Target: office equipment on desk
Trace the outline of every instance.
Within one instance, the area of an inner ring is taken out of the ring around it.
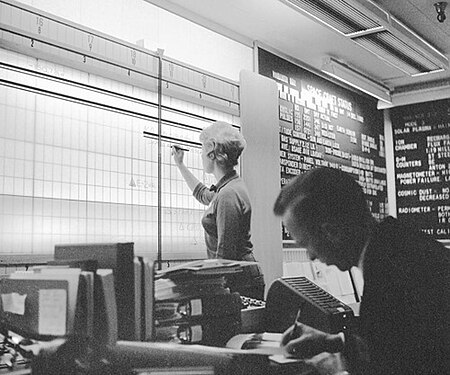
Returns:
[[[55,267],[57,266],[61,267],[78,268],[84,271],[91,272],[95,273],[98,268],[98,261],[91,259],[61,259],[55,260],[55,259],[47,262],[45,266],[34,266],[33,269],[41,267],[46,267],[51,266]]]
[[[223,259],[203,259],[184,263],[171,267],[161,271],[157,271],[156,276],[158,278],[166,278],[175,279],[187,277],[204,276],[222,276],[228,274],[239,273],[243,271],[243,267],[251,265],[257,265],[257,262],[238,261]]]
[[[74,264],[79,263],[91,265],[92,260],[99,267],[105,269],[112,269],[114,278],[114,286],[117,309],[118,329],[118,339],[149,341],[154,339],[153,316],[154,288],[154,263],[143,257],[134,255],[134,243],[90,243],[86,244],[55,245],[55,262],[59,264]]]
[[[242,305],[241,296],[237,293],[230,293],[228,294],[210,295],[199,297],[190,298],[171,301],[163,301],[155,303],[154,315],[156,320],[160,323],[169,322],[175,322],[181,320],[204,319],[217,318],[229,316],[240,316]]]
[[[211,295],[221,295],[230,293],[229,289],[225,287],[225,278],[222,276],[209,276],[211,277],[191,278],[186,278],[173,280],[168,278],[162,279],[157,279],[155,282],[155,301],[180,300],[185,299],[189,299]]]
[[[227,340],[232,336],[239,333],[241,329],[241,296],[237,293],[229,293],[227,294],[211,295],[171,301],[163,301],[155,303],[155,322],[156,340],[161,341],[165,341],[178,342],[182,344],[190,344],[195,343],[214,346],[224,346]]]
[[[261,332],[265,331],[265,301],[259,300],[244,296],[241,296],[242,307],[241,312],[241,333],[250,333]]]
[[[353,310],[348,306],[305,277],[286,277],[275,280],[269,288],[266,300],[265,323],[266,331],[273,332],[283,332],[290,327],[295,319],[299,309],[301,309],[301,313],[300,322],[320,330],[330,333],[336,333],[355,326],[355,320]]]
[[[69,286],[67,280],[34,280],[30,279],[18,280],[5,278],[1,280],[2,320],[2,325],[19,334],[41,340],[48,340],[58,337],[64,336],[73,329],[67,321],[72,320],[75,314],[68,310],[67,302]]]
[[[18,271],[10,276],[20,275],[21,279],[26,275],[33,277],[39,276],[43,278],[47,277],[58,278],[62,276],[69,279],[73,279],[69,284],[70,288],[74,289],[74,291],[69,291],[69,311],[75,311],[74,304],[84,307],[76,309],[77,313],[78,322],[74,329],[75,334],[87,337],[93,337],[94,321],[94,275],[97,270],[97,266],[96,262],[90,261],[70,261],[58,262],[50,261],[47,265],[33,266],[29,272]],[[70,313],[68,324],[72,325]]]
[[[76,275],[79,273],[80,277],[76,302],[85,308],[77,309],[77,317],[79,322],[83,322],[83,325],[77,324],[74,330],[75,334],[84,337],[93,338],[97,344],[110,345],[114,345],[118,338],[117,317],[117,308],[114,283],[113,271],[110,269],[103,269],[97,268],[97,261],[89,260],[60,260],[58,261],[52,261],[47,265],[34,267],[28,272],[15,272],[22,278],[26,275],[45,277],[49,275],[54,278],[58,278],[62,275],[68,278],[71,274]],[[83,271],[77,266],[92,270],[94,272]],[[76,301],[69,301],[69,312],[70,306]],[[72,283],[72,288],[76,287],[77,283]]]
[[[23,351],[17,343],[19,336],[3,333],[0,333],[0,374],[17,375],[31,374],[31,362],[28,354]]]
[[[3,346],[6,340],[12,344],[14,360],[10,368],[14,374],[16,369],[15,362],[17,351],[25,357],[36,374],[61,374],[72,373],[78,365],[83,368],[92,352],[93,360],[100,359],[103,352],[117,343],[117,313],[113,273],[111,269],[97,269],[95,273],[59,265],[37,267],[28,271],[18,271],[0,280],[0,331],[4,337]],[[48,363],[49,367],[42,372],[37,371],[41,363]],[[3,361],[5,351],[1,349],[0,370],[3,362],[8,366],[8,360]],[[53,361],[47,360],[53,355]],[[40,355],[47,350],[48,354]]]
[[[155,325],[155,329],[156,341],[177,343],[180,344],[198,344],[217,347],[223,347],[230,338],[240,332],[241,323],[239,314],[234,316],[226,316],[213,318],[185,319],[181,319],[175,322],[163,322]]]
[[[144,257],[138,256],[137,258],[141,266],[141,337],[141,341],[151,341],[155,339],[154,324],[154,308],[155,300],[154,279],[155,269],[153,261],[151,261]]]
[[[117,307],[118,325],[118,338],[129,340],[141,340],[141,325],[141,275],[140,266],[135,262],[134,253],[134,243],[87,243],[85,244],[63,244],[55,245],[54,257],[56,261],[67,260],[82,260],[91,259],[97,261],[99,268],[106,269],[112,269],[113,273]]]
[[[112,346],[116,344],[118,337],[118,311],[117,307],[114,282],[113,271],[110,269],[98,269],[95,275],[94,300],[94,339],[99,344]]]
[[[221,259],[204,259],[185,263],[160,271],[156,271],[155,292],[155,301],[192,299],[192,298],[216,295],[230,294],[230,290],[226,286],[226,275],[238,273],[242,272],[244,266],[256,263],[252,262],[243,262]]]
[[[90,271],[81,271],[80,275],[80,279],[77,299],[77,303],[82,307],[77,309],[76,316],[83,325],[76,325],[75,328],[76,332],[81,335],[87,337],[94,337],[95,333],[94,329],[95,327],[94,319],[95,313],[95,273]]]
[[[89,260],[54,260],[48,261],[46,265],[33,266],[31,270],[45,274],[58,272],[63,274],[65,273],[64,269],[70,268],[67,273],[73,272],[73,269],[80,270],[80,278],[77,301],[87,308],[81,309],[77,312],[82,315],[80,321],[86,322],[85,327],[76,327],[76,333],[88,337],[93,337],[94,333],[94,276],[98,268],[98,264],[96,261],[88,259]]]
[[[188,299],[182,299],[173,301],[169,300],[165,301],[156,301],[154,313],[156,325],[163,324],[181,322],[188,320],[199,321],[214,318],[233,316],[240,320],[240,333],[251,333],[264,331],[265,302],[247,297],[241,296],[237,293],[210,295]]]
[[[0,280],[0,332],[3,336],[2,346],[6,342],[11,343],[13,360],[8,363],[7,352],[1,348],[0,373],[2,364],[9,365],[12,374],[19,369],[19,362],[31,365],[33,373],[46,375],[50,373],[59,374],[68,373],[71,365],[74,372],[77,358],[82,364],[88,360],[88,355],[92,350],[103,351],[114,346],[117,341],[117,314],[113,273],[111,269],[97,269],[95,273],[84,271],[64,265],[35,267],[27,271],[18,271]],[[49,362],[49,367],[43,372],[38,371],[34,364],[44,362],[54,353],[54,360]],[[93,355],[94,360],[103,353],[99,352]],[[22,359],[16,353],[22,354],[26,361],[16,361]],[[66,370],[60,371],[62,365]],[[48,354],[40,354],[47,350]]]
[[[133,271],[134,289],[129,293],[134,293],[133,299],[134,301],[133,317],[132,317],[134,324],[134,339],[140,341],[142,340],[142,327],[143,323],[142,310],[143,306],[142,305],[142,265],[137,257],[133,257]]]
[[[175,342],[186,344],[200,343],[204,345],[223,346],[229,338],[241,331],[241,315],[242,301],[239,293],[231,293],[225,282],[225,275],[242,272],[242,266],[241,262],[217,259],[188,262],[157,273],[157,279],[155,283],[155,304],[154,308],[156,340]]]
[[[0,280],[1,306],[1,323],[3,328],[10,330],[24,337],[42,340],[48,340],[75,335],[92,336],[93,332],[93,277],[91,273],[82,271],[78,269],[58,268],[54,269],[51,267],[27,271],[18,271]]]

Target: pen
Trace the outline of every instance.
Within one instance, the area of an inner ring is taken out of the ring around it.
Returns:
[[[173,149],[174,147],[176,151],[182,150],[183,151],[187,151],[185,152],[189,151],[189,149],[183,148],[177,145],[172,145]]]
[[[294,327],[291,334],[291,339],[293,339],[297,338],[301,335],[300,328],[300,321],[301,309],[298,309],[294,324]]]

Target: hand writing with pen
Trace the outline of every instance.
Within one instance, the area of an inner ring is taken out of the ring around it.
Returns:
[[[300,322],[300,310],[299,310],[294,324],[283,333],[281,342],[281,346],[286,357],[292,357],[305,359],[314,357],[316,355],[324,352],[335,353],[342,351],[344,346],[343,334],[331,334],[318,330]]]
[[[173,145],[171,146],[172,150],[172,154],[174,158],[175,163],[178,165],[179,165],[183,164],[184,154],[186,152],[190,150],[181,147],[177,145]]]

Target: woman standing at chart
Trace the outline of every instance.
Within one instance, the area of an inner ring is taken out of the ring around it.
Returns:
[[[250,233],[251,213],[251,206],[246,186],[235,170],[239,158],[246,145],[246,141],[238,130],[224,122],[216,122],[202,130],[200,140],[202,144],[202,160],[204,172],[215,175],[217,183],[208,188],[193,175],[183,162],[184,152],[181,148],[172,147],[172,153],[176,164],[193,195],[201,203],[208,206],[202,218],[202,225],[204,229],[208,258],[220,258],[241,261],[255,261]],[[264,277],[258,265],[244,267],[244,272],[227,278],[227,284],[233,292],[239,292],[241,295],[262,300],[264,296]]]

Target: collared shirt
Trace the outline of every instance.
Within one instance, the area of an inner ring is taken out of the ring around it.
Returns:
[[[209,205],[202,218],[202,224],[205,231],[205,240],[208,254],[208,258],[220,258],[236,260],[241,260],[247,255],[252,252],[253,246],[250,239],[251,205],[246,186],[235,170],[232,170],[219,180],[215,188],[216,191],[212,191],[200,182],[195,188],[192,195],[200,202],[206,205]]]
[[[369,245],[371,241],[371,237],[369,237],[366,241],[366,242],[362,251],[359,259],[358,266],[357,266],[359,270],[363,273],[363,266],[365,254]]]

